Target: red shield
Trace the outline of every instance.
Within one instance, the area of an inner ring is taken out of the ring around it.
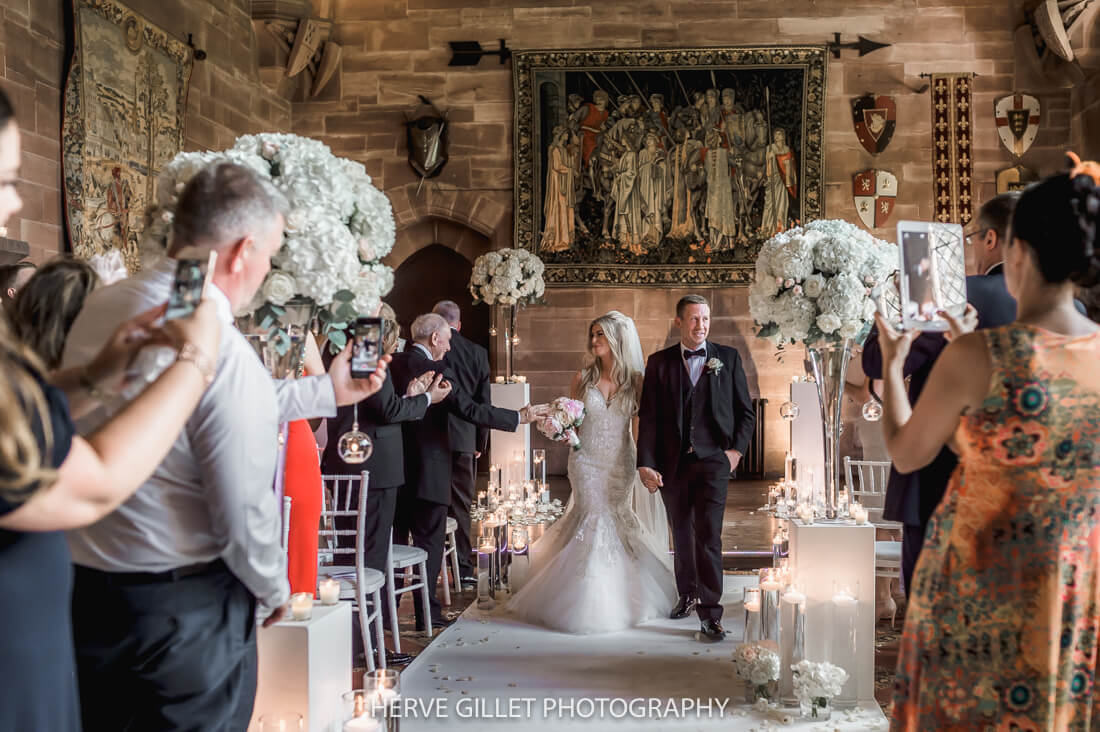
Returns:
[[[897,179],[893,174],[887,171],[871,169],[856,174],[853,178],[853,200],[860,219],[869,228],[877,228],[885,225],[894,210],[898,188]]]
[[[873,155],[884,151],[892,139],[896,126],[897,111],[895,102],[892,97],[868,93],[852,100],[853,124],[857,137],[865,149]]]

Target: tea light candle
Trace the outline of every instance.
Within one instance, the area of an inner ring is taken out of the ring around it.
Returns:
[[[505,377],[503,376],[497,376],[495,379],[495,383],[502,384],[506,383],[505,382]]]
[[[328,606],[335,605],[339,602],[340,586],[338,581],[331,578],[327,578],[320,583],[319,590],[319,596],[322,604]]]
[[[378,720],[366,715],[361,715],[344,722],[341,732],[381,732],[381,724]]]
[[[850,509],[850,513],[855,520],[856,525],[865,525],[868,520],[868,510],[856,502]]]
[[[526,377],[522,375],[513,375],[513,378],[516,383],[526,383]]]
[[[761,576],[760,587],[764,592],[777,592],[782,589],[782,584],[778,573],[770,573]]]
[[[292,619],[296,621],[305,621],[311,618],[313,602],[313,595],[309,593],[294,593],[290,599],[290,606]]]

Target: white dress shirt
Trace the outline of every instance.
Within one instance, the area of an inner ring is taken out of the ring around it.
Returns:
[[[336,416],[336,403],[331,379],[327,376],[274,381],[244,336],[235,328],[229,299],[213,284],[206,294],[214,301],[223,324],[215,377],[164,460],[131,498],[95,525],[67,533],[74,563],[108,572],[160,572],[220,558],[267,610],[286,603],[289,593],[285,555],[281,547],[281,508],[273,492],[280,423],[298,419]],[[174,278],[175,260],[165,259],[134,277],[91,293],[73,326],[64,353],[64,366],[80,365],[92,358],[121,322],[167,300]],[[76,422],[81,435],[90,433],[126,403],[119,397]]]
[[[705,341],[698,347],[705,352],[702,356],[687,358],[686,355],[689,351],[699,349],[689,349],[681,343],[681,355],[686,369],[691,380],[692,386],[696,385],[701,375],[706,362],[706,353],[707,345]]]

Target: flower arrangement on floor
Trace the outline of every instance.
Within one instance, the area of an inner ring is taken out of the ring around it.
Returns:
[[[799,700],[801,716],[820,719],[829,719],[831,699],[840,694],[843,686],[850,676],[843,668],[827,662],[816,662],[804,660],[791,666],[793,673],[794,694]]]
[[[389,199],[375,187],[362,164],[335,156],[324,143],[294,134],[266,134],[240,136],[231,149],[220,152],[182,152],[166,165],[158,178],[156,200],[148,214],[145,232],[145,250],[160,257],[166,248],[179,195],[189,179],[207,166],[229,161],[248,167],[280,189],[290,203],[282,247],[273,258],[271,270],[249,309],[263,328],[270,328],[285,312],[284,306],[293,299],[306,298],[318,307],[319,320],[334,349],[346,345],[344,327],[361,314],[373,314],[393,285],[393,271],[379,261],[391,251],[395,240],[395,224]]]
[[[482,302],[491,306],[495,304],[508,305],[522,305],[537,302],[546,289],[543,277],[544,264],[537,256],[525,249],[507,248],[488,252],[478,257],[474,264],[468,289],[476,302]]]
[[[581,443],[577,433],[577,428],[582,424],[586,412],[583,402],[565,397],[559,397],[550,404],[547,413],[538,419],[537,426],[540,432],[551,440],[559,442],[566,442],[575,450],[580,449]]]
[[[770,700],[773,694],[772,686],[780,677],[780,658],[776,652],[764,645],[757,643],[750,643],[739,646],[733,653],[733,661],[736,675],[745,682],[751,689],[753,700]]]
[[[869,331],[876,308],[876,298],[888,284],[899,260],[896,246],[875,237],[861,228],[842,220],[819,220],[779,233],[763,244],[756,261],[755,280],[749,291],[750,312],[760,329],[757,336],[770,339],[778,346],[797,343],[841,342],[847,339],[862,341]]]

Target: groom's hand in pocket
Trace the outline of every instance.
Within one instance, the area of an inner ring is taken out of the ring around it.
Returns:
[[[659,488],[663,486],[663,479],[660,473],[653,469],[648,467],[641,467],[639,470],[639,475],[642,482],[651,493],[656,493]]]
[[[731,473],[736,470],[743,455],[739,451],[732,449],[724,451],[730,466],[730,471]]]

